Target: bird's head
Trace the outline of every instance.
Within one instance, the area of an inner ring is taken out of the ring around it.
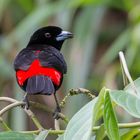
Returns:
[[[54,47],[59,50],[61,49],[63,43],[66,39],[74,37],[73,36],[73,34],[67,31],[63,31],[60,27],[54,26],[49,26],[41,28],[34,32],[30,39],[28,46],[28,47],[32,45],[42,44],[45,45],[49,45]]]

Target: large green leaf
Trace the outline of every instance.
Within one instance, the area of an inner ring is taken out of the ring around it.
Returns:
[[[64,135],[59,135],[57,139],[55,140],[64,140]]]
[[[133,140],[140,140],[140,134],[135,137],[134,138]]]
[[[132,140],[135,136],[140,135],[140,130],[138,129],[134,129],[132,130],[131,130],[121,136],[121,140]]]
[[[17,132],[12,132],[14,131],[10,132],[0,132],[0,140],[34,140],[35,136],[36,135],[30,134],[25,134]]]
[[[97,130],[96,135],[96,140],[103,140],[106,135],[104,125],[101,125],[99,129]]]
[[[137,93],[140,97],[140,78],[139,78],[135,80],[134,83],[137,90]],[[130,93],[135,94],[134,88],[133,88],[131,84],[129,84],[123,89],[126,91]]]
[[[133,94],[120,90],[121,91],[117,90],[114,90],[110,91],[111,98],[117,103],[115,104],[117,104],[123,108],[129,113],[133,116],[137,118],[140,118],[140,98],[139,98]]]
[[[111,140],[120,140],[119,131],[118,124],[117,126],[117,121],[113,108],[109,93],[109,91],[107,91],[105,96],[104,109],[104,117],[103,115],[104,119],[104,122],[105,128],[107,132],[107,134],[110,139]]]
[[[64,140],[89,140],[91,137],[90,136],[92,128],[92,115],[93,109],[98,98],[99,97],[95,98],[87,104],[74,115],[67,126],[66,130],[64,134]]]
[[[92,125],[94,126],[96,124],[96,120],[97,122],[101,117],[103,115],[104,103],[104,98],[106,90],[107,89],[103,88],[102,89],[99,94],[99,96],[94,108],[93,115]]]
[[[42,131],[39,133],[39,135],[34,139],[37,140],[45,140],[49,133],[49,129],[48,131],[46,130]]]

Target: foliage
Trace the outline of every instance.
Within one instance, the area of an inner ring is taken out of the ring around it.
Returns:
[[[98,97],[93,96],[88,90],[81,88],[77,90],[71,90],[67,96],[63,99],[61,103],[60,102],[61,107],[64,107],[66,100],[69,96],[77,95],[83,93],[93,99],[85,105],[68,121],[65,115],[61,113],[59,115],[61,119],[68,123],[65,130],[45,130],[36,117],[33,112],[29,109],[27,110],[23,108],[23,109],[32,120],[38,129],[33,131],[26,131],[16,132],[12,131],[1,117],[1,123],[7,132],[1,132],[0,137],[3,139],[10,137],[14,139],[18,139],[21,137],[28,140],[32,140],[34,136],[36,140],[44,140],[50,134],[55,134],[59,135],[57,140],[75,140],[79,139],[84,140],[103,140],[105,137],[111,140],[129,140],[127,139],[134,140],[140,138],[140,131],[136,128],[140,126],[140,122],[130,123],[118,123],[116,115],[114,108],[114,103],[121,107],[131,115],[136,118],[140,118],[140,99],[139,94],[140,78],[136,79],[135,82],[131,81],[131,77],[129,74],[124,56],[122,52],[120,52],[120,62],[121,62],[124,79],[128,79],[130,83],[122,90],[111,90],[104,87],[100,92]],[[19,102],[13,99],[5,97],[0,97],[0,100],[12,102],[12,103],[0,111],[0,117],[7,111],[12,108],[16,106],[23,106],[24,102]],[[122,128],[130,128],[122,134],[120,133]],[[98,126],[95,125],[103,118],[103,122]],[[41,108],[42,104],[38,104],[39,105],[34,107]],[[58,126],[58,120],[55,120],[55,124],[56,122]],[[36,133],[39,133],[39,135],[35,136]],[[32,106],[35,104],[31,104]]]
[[[49,134],[60,134],[59,140],[63,140],[66,139],[70,132],[74,132],[70,124],[75,124],[75,121],[81,126],[85,125],[87,127],[78,128],[78,134],[82,134],[84,130],[83,138],[88,139],[99,139],[116,137],[124,140],[135,139],[139,139],[140,136],[138,128],[134,129],[132,128],[139,127],[139,123],[121,124],[116,122],[132,121],[135,117],[139,119],[140,110],[139,109],[139,87],[140,79],[138,78],[140,70],[139,54],[140,48],[139,33],[140,35],[140,2],[136,0],[120,0],[116,1],[112,0],[61,0],[57,1],[39,0],[17,0],[13,1],[7,0],[0,0],[0,69],[0,95],[16,98],[16,101],[9,103],[12,104],[23,104],[18,100],[22,100],[21,90],[16,85],[16,81],[12,67],[13,60],[18,51],[22,48],[26,46],[30,36],[38,27],[50,24],[57,25],[67,30],[71,30],[76,37],[63,46],[63,51],[68,64],[68,73],[66,77],[61,92],[65,93],[68,89],[80,87],[85,87],[91,90],[94,88],[98,91],[102,88],[100,92],[99,97],[91,100],[93,104],[89,107],[90,102],[86,103],[90,100],[83,96],[76,96],[71,98],[71,102],[67,101],[67,106],[64,108],[67,116],[71,118],[68,124],[62,124],[67,131],[56,131],[50,130]],[[17,131],[26,129],[27,123],[23,108],[19,110],[12,110],[5,115],[4,120],[0,117],[1,126],[4,128],[0,130],[17,130]],[[114,90],[123,88],[120,66],[118,64],[118,53],[120,50],[124,50],[128,66],[135,80],[134,84],[130,82],[123,90]],[[82,118],[75,117],[80,112],[85,114],[85,119],[90,120],[91,123],[85,121],[79,122]],[[13,132],[1,132],[4,138],[7,135],[14,135],[17,133],[19,136],[24,135],[31,139],[26,135],[11,131]],[[44,113],[53,112],[41,105],[38,106],[37,111],[43,109]],[[116,110],[115,106],[119,106],[131,115],[127,115],[124,113],[118,113],[121,111]],[[42,129],[38,128],[39,130],[29,133],[34,134],[38,134]],[[31,117],[31,120],[36,123],[37,118]],[[63,116],[62,119],[68,122],[68,119]],[[45,125],[48,118],[42,120]],[[44,99],[41,97],[40,101],[44,103]],[[47,104],[52,101],[49,97]],[[0,102],[0,107],[3,108],[3,104]],[[111,118],[111,124],[110,122],[107,118]],[[103,88],[102,87],[103,85],[109,88]],[[85,103],[86,105],[81,109],[80,109]],[[85,113],[89,109],[89,114]],[[129,129],[121,130],[128,127]],[[110,113],[107,115],[108,109]],[[37,126],[41,126],[37,122]],[[33,115],[38,113],[36,111]],[[135,84],[136,90],[135,90],[134,86]],[[112,128],[111,132],[109,128]],[[65,94],[60,96],[65,96]]]
[[[36,135],[30,134],[25,134],[17,132],[13,132],[15,131],[11,132],[1,132],[0,135],[0,139],[3,140],[10,140],[8,139],[15,140],[20,140],[18,139],[23,140],[34,140],[35,136]]]

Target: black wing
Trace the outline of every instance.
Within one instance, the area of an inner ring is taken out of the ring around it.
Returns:
[[[67,66],[63,56],[60,52],[60,51],[56,49],[53,47],[48,47],[46,48],[41,50],[38,54],[37,56],[35,52],[39,50],[34,50],[28,49],[26,48],[21,51],[16,57],[14,63],[14,69],[17,70],[19,69],[26,70],[30,67],[31,64],[35,59],[39,59],[42,66],[45,67],[50,67],[54,68],[64,74],[67,72]]]
[[[16,57],[14,61],[14,69],[17,70],[19,69],[26,70],[30,67],[31,63],[36,59],[36,57],[33,52],[34,51],[32,51],[28,49],[23,49]]]
[[[67,72],[67,66],[63,56],[60,52],[60,51],[56,49],[53,47],[49,47],[39,53],[39,59],[41,63],[42,66],[47,67],[52,67],[64,74]]]

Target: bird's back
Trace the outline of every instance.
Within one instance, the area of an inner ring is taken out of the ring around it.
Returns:
[[[62,54],[55,48],[51,46],[37,45],[35,46],[30,48],[26,48],[21,51],[17,56],[15,59],[14,63],[14,67],[16,71],[16,75],[18,83],[20,86],[22,88],[27,92],[31,94],[39,94],[37,93],[46,94],[51,94],[57,89],[60,87],[63,79],[63,74],[65,74],[67,70],[66,62],[65,61]]]

